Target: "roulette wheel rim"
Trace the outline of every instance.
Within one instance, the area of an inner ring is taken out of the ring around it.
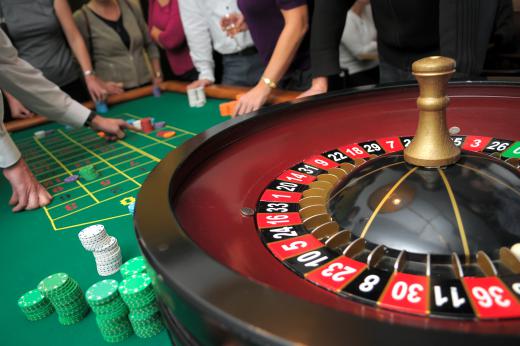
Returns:
[[[347,334],[352,345],[412,341],[434,344],[447,339],[478,343],[491,340],[509,342],[515,338],[514,326],[502,328],[496,325],[488,329],[473,326],[471,321],[451,323],[429,318],[407,316],[401,319],[402,313],[383,311],[370,307],[364,307],[351,314],[294,296],[242,275],[235,270],[221,263],[202,249],[188,235],[172,210],[171,202],[190,175],[207,157],[228,146],[252,131],[265,131],[270,125],[269,119],[282,116],[287,109],[293,112],[348,96],[355,97],[404,89],[416,88],[416,84],[395,84],[373,88],[361,88],[314,97],[308,103],[296,102],[274,106],[266,110],[230,121],[207,130],[169,154],[152,172],[139,195],[138,200],[149,201],[153,199],[154,203],[137,203],[135,221],[136,231],[140,246],[149,263],[157,273],[156,281],[165,312],[189,342],[197,343],[182,320],[182,316],[174,316],[167,308],[168,302],[173,305],[185,304],[199,315],[199,328],[212,344],[230,340],[246,340],[253,344],[287,344],[293,342],[302,342],[310,344],[344,344]],[[196,270],[206,273],[212,273],[211,277],[226,283],[227,289],[245,293],[230,301],[228,296],[220,297],[205,292],[203,287],[207,282],[191,272]],[[469,84],[463,83],[449,83],[460,86],[505,86],[520,87],[519,83],[506,83],[474,82]],[[247,305],[249,312],[243,311],[239,305]],[[189,269],[190,262],[194,263],[193,269]],[[497,335],[500,329],[505,335]],[[312,328],[312,333],[304,332]]]

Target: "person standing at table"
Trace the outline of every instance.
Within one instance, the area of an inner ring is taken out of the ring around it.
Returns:
[[[159,57],[159,51],[151,39],[139,3],[132,0],[91,0],[74,13],[74,19],[87,45],[98,76],[103,79],[121,83],[124,89],[130,89],[142,86],[151,82],[156,85],[162,81],[162,74]]]
[[[56,84],[74,99],[81,102],[85,101],[91,98],[95,101],[103,99],[107,91],[104,84],[95,77],[89,54],[74,22],[67,0],[0,0],[0,16],[3,22],[3,26],[19,53],[21,58],[43,72],[44,76]],[[5,93],[9,106],[8,112],[15,118],[22,118],[32,116],[29,105],[25,106],[9,93]]]
[[[192,60],[198,72],[198,79],[189,85],[188,88],[204,87],[215,83],[215,62],[213,58],[213,49],[222,55],[222,84],[241,86],[252,86],[256,84],[263,70],[260,58],[254,45],[249,32],[245,31],[237,34],[232,38],[227,36],[222,30],[220,24],[221,19],[238,10],[236,0],[178,0],[182,20]]]
[[[483,66],[488,46],[500,8],[505,5],[506,11],[512,11],[511,0],[424,0],[418,1],[396,0],[376,1],[371,2],[374,19],[378,34],[378,42],[380,83],[414,80],[410,67],[414,61],[427,56],[440,55],[454,58],[457,64],[457,71],[454,78],[479,79]],[[311,49],[313,80],[312,87],[298,97],[304,97],[328,92],[328,77],[336,75],[340,72],[339,66],[338,47],[345,23],[345,16],[355,0],[315,0],[315,14],[313,18],[311,37]]]
[[[148,10],[148,28],[151,37],[156,44],[165,50],[168,62],[171,70],[174,74],[173,78],[177,80],[186,81],[193,81],[198,79],[198,73],[193,64],[191,58],[180,16],[179,8],[177,0],[150,0]]]
[[[377,84],[379,79],[377,48],[377,33],[372,16],[372,10],[370,4],[370,0],[357,0],[348,12],[345,27],[341,39],[339,51],[339,62],[342,70],[344,83],[343,87],[353,87],[372,84]]]
[[[23,103],[30,104],[33,110],[54,120],[74,127],[87,126],[97,131],[103,131],[117,138],[123,138],[125,129],[135,129],[123,120],[105,118],[86,108],[66,94],[56,85],[45,78],[40,71],[18,57],[17,52],[4,32],[0,29],[0,85]],[[3,103],[0,97],[0,168],[12,187],[12,195],[9,202],[15,212],[27,209],[35,209],[49,204],[52,198],[46,190],[36,179],[22,157],[20,152],[12,140],[3,123]]]
[[[263,74],[253,89],[248,92],[240,98],[235,111],[236,116],[257,110],[266,102],[271,91],[278,86],[284,89],[293,90],[306,90],[311,83],[309,48],[309,38],[306,34],[309,24],[309,10],[308,0],[238,0],[239,7],[243,14],[235,13],[221,20],[222,29],[232,36],[237,32],[249,29],[261,56],[265,67]]]

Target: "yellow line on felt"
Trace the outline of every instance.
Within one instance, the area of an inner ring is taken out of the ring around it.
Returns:
[[[469,166],[462,164],[457,163],[458,166],[461,166],[473,171],[478,174],[483,176],[513,191],[515,194],[520,195],[520,191],[516,190],[515,188],[500,180],[495,177],[488,174],[470,166]]]
[[[394,185],[385,195],[381,200],[369,219],[362,232],[360,236],[360,238],[364,238],[370,227],[375,218],[380,210],[386,202],[395,191],[404,181],[410,175],[417,170],[417,167],[414,167],[414,168],[410,170],[399,179]]]
[[[68,217],[72,215],[81,211],[83,211],[92,207],[95,206],[100,205],[98,204],[92,204],[90,205],[80,209],[78,209],[65,215],[63,215],[54,219],[56,221],[57,221],[66,217]],[[125,192],[103,200],[103,202],[104,202],[117,198],[121,196],[139,189],[141,187],[134,187],[136,188],[126,191]]]
[[[35,140],[36,144],[42,148],[48,155],[70,175],[72,175],[72,172],[59,160],[44,146],[40,143],[39,139],[35,138]],[[77,179],[76,183],[83,188],[88,195],[97,203],[99,202],[95,196],[78,180]]]
[[[134,179],[127,175],[109,162],[107,161],[103,158],[89,149],[68,136],[62,130],[58,130],[63,136],[73,143],[81,147],[92,155],[98,158],[98,159],[114,169],[115,170],[126,177],[126,178],[130,180],[140,187],[142,185],[141,184],[134,180]]]
[[[144,156],[145,156],[157,162],[160,162],[160,159],[138,148],[134,146],[129,144],[122,141],[119,141],[118,143],[132,149],[137,152]]]
[[[84,185],[87,186],[107,179],[111,177],[120,174],[118,173],[114,173],[112,174],[89,182]],[[76,187],[74,188],[62,191],[52,196],[56,197],[61,195],[75,190],[79,188],[80,187]],[[152,161],[148,161],[146,162],[136,166],[134,166],[127,170],[123,170],[126,172],[130,171],[130,170],[138,168],[146,165],[152,163]],[[99,170],[97,171],[99,172],[108,169],[110,169],[110,167],[106,167]],[[124,163],[133,160],[131,159],[128,160],[120,163]],[[64,183],[60,183],[55,186],[62,184]],[[97,192],[98,191],[94,191],[93,193]]]
[[[468,243],[459,208],[452,189],[450,184],[445,174],[441,169],[437,168],[438,171],[444,183],[450,199],[453,209],[459,230],[461,240],[466,259],[469,260],[470,253],[469,251],[469,247]]]
[[[57,205],[53,205],[53,206],[47,209],[51,210],[54,209],[60,206],[68,204],[84,197],[88,195],[82,195],[72,199],[61,203]],[[93,193],[97,193],[104,190],[108,189],[121,184],[124,183],[128,182],[128,180],[124,180],[111,185],[113,184],[110,185],[94,191],[91,192]],[[150,172],[145,172],[141,174],[134,177],[136,179],[144,175],[150,174],[148,173]],[[104,203],[104,200],[101,200],[100,203]]]
[[[186,130],[169,125],[166,125],[167,128],[171,128],[177,130],[177,131],[181,131],[191,135],[196,136],[196,133],[191,132]],[[123,113],[123,115],[126,115],[132,117],[136,119],[143,119],[143,117],[141,117],[134,115],[130,113]]]
[[[110,160],[126,155],[132,154],[134,152],[132,151],[124,151],[126,152],[113,156],[111,156],[107,158],[104,159],[109,160]],[[56,175],[52,177],[46,178],[40,181],[42,183],[46,181],[54,179],[66,174],[67,173],[61,173],[63,174]],[[143,149],[154,146],[160,144],[158,143],[152,143],[142,147],[141,149]],[[136,158],[132,158],[127,160],[116,163],[114,164],[118,165],[122,164],[135,159]],[[48,189],[53,188],[53,187],[65,184],[64,182],[60,182],[62,183],[55,184],[48,187],[46,188]],[[110,168],[111,167],[107,167],[99,169],[99,171],[102,171]],[[92,163],[90,163],[95,165],[101,162],[102,161],[96,161]],[[85,185],[98,181],[103,179],[100,179],[86,184]],[[72,172],[79,171],[79,169],[73,169]],[[132,168],[141,167],[139,166],[141,165],[137,166],[132,167]],[[126,149],[124,148],[119,148],[116,150],[122,149]],[[127,170],[122,170],[126,172],[131,169]]]
[[[57,229],[55,225],[54,221],[50,215],[48,211],[47,207],[43,207],[43,209],[50,222],[52,226],[54,231],[58,230]]]
[[[134,132],[138,135],[147,138],[156,142],[170,147],[176,149],[176,146],[173,145],[164,141],[159,140],[153,137],[141,132]]]
[[[58,228],[57,228],[54,230],[59,231],[72,228],[84,226],[86,225],[98,223],[115,219],[127,216],[130,216],[129,212],[128,214],[123,214],[106,218],[97,220],[95,220],[79,224],[72,225]]]

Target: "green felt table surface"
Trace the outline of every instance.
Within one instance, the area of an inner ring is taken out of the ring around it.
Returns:
[[[110,234],[117,238],[121,247],[124,261],[140,254],[134,233],[132,216],[128,212],[127,204],[135,198],[148,173],[167,153],[198,133],[226,119],[219,115],[218,106],[223,100],[208,98],[207,104],[201,108],[190,108],[185,94],[166,92],[159,98],[149,96],[111,106],[108,116],[130,119],[154,117],[156,121],[166,121],[168,126],[164,130],[174,130],[178,135],[169,139],[159,138],[155,132],[148,134],[128,133],[126,140],[108,143],[88,129],[67,129],[62,125],[52,123],[14,133],[14,137],[31,169],[54,196],[53,202],[45,208],[13,214],[8,204],[11,193],[10,186],[2,175],[0,179],[0,227],[1,243],[0,260],[3,276],[0,287],[0,324],[2,332],[0,344],[7,346],[14,345],[107,345],[102,339],[95,322],[95,317],[92,312],[81,322],[72,326],[63,326],[58,323],[56,312],[42,321],[33,322],[27,321],[17,306],[17,299],[24,293],[35,288],[40,280],[51,273],[66,272],[79,283],[84,292],[92,284],[102,279],[97,273],[93,255],[82,247],[77,235],[82,228],[95,223],[102,223]],[[100,175],[96,180],[64,183],[62,179],[71,174],[77,174],[80,166],[93,163]],[[134,335],[120,345],[170,345],[168,334],[164,331],[159,335],[150,339],[140,339]],[[32,136],[36,130],[55,130],[40,141]],[[107,278],[121,279],[121,275],[117,273]]]

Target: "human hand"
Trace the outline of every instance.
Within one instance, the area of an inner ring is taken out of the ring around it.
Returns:
[[[233,37],[237,34],[244,31],[248,30],[248,28],[243,15],[237,12],[233,12],[221,18],[220,23],[221,28],[229,37]]]
[[[125,137],[125,133],[124,130],[127,129],[135,131],[139,131],[138,129],[121,119],[106,118],[99,115],[97,115],[92,119],[91,126],[93,130],[106,132],[107,136],[106,139],[110,140],[121,139]]]
[[[264,83],[259,83],[252,89],[241,97],[238,99],[234,114],[232,114],[232,117],[236,117],[237,115],[241,115],[255,111],[259,109],[266,102],[271,91],[271,88]]]
[[[20,159],[16,164],[3,170],[3,174],[10,183],[12,188],[12,194],[9,203],[13,207],[11,211],[16,212],[24,210],[30,210],[45,206],[51,202],[52,198],[45,188],[38,182],[23,159]]]
[[[162,47],[162,46],[159,41],[159,35],[163,32],[155,26],[153,26],[150,31],[150,35],[153,41],[158,44]]]
[[[200,79],[190,83],[187,87],[187,89],[195,89],[199,87],[205,87],[213,84],[214,82],[211,81],[206,79]]]
[[[152,81],[153,86],[159,86],[163,81],[163,79],[162,74],[159,76],[155,76]]]
[[[8,93],[5,93],[7,98],[11,113],[11,116],[16,119],[23,119],[32,117],[36,114],[33,113],[29,110],[13,96]]]
[[[108,95],[115,95],[120,94],[124,92],[123,85],[123,83],[110,81],[105,81],[104,84],[105,90],[107,91]]]
[[[87,75],[89,76],[85,76],[85,80],[88,90],[93,101],[95,101],[95,102],[104,100],[106,98],[107,92],[104,86],[104,83],[95,76],[93,75]]]
[[[328,81],[326,77],[315,77],[317,78],[313,78],[311,87],[309,89],[297,96],[297,98],[302,98],[316,95],[320,94],[325,93],[328,91]]]

